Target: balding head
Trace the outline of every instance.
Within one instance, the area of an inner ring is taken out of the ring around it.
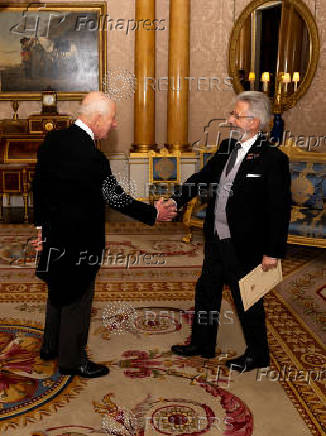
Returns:
[[[79,112],[79,117],[93,132],[97,139],[104,139],[112,128],[116,127],[115,113],[116,109],[115,102],[102,92],[94,91],[86,95],[81,104]]]
[[[97,114],[106,115],[112,108],[116,104],[110,98],[103,93],[98,91],[93,91],[86,95],[81,104],[79,114],[87,117],[91,117]]]

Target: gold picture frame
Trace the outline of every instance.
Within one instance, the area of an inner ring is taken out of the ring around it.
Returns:
[[[46,3],[0,4],[0,100],[40,100],[42,96],[42,91],[52,90],[57,92],[58,100],[79,100],[91,90],[103,90],[103,82],[107,72],[107,34],[104,25],[107,9],[107,3],[103,1],[96,2]]]

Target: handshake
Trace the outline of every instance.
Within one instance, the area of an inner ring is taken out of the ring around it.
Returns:
[[[157,221],[171,221],[177,214],[177,204],[174,200],[170,199],[169,199],[165,201],[163,197],[161,197],[158,201],[154,203],[155,207],[156,208],[158,213],[157,217]]]

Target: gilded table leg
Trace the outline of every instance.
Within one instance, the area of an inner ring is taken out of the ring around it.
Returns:
[[[28,193],[23,193],[24,205],[24,223],[28,223],[29,222],[28,205]]]
[[[4,222],[3,209],[3,194],[0,194],[0,222],[2,223]]]

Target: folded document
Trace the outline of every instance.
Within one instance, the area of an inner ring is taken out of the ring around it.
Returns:
[[[278,264],[276,268],[273,268],[266,272],[262,268],[261,264],[254,269],[239,281],[240,290],[245,312],[269,291],[282,281],[282,271],[281,260],[278,260]]]

